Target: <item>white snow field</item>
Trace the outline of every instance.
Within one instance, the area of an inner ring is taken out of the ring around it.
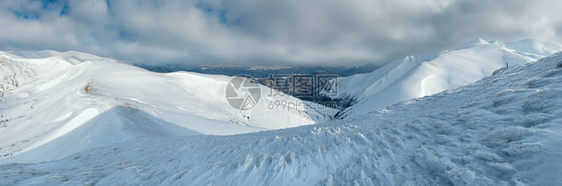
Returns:
[[[338,114],[339,118],[360,116],[379,108],[383,108],[392,104],[402,101],[434,94],[446,90],[450,90],[477,81],[498,69],[507,66],[518,66],[553,54],[562,50],[562,45],[554,43],[529,39],[504,44],[500,41],[489,42],[482,39],[477,39],[453,49],[417,56],[410,56],[394,61],[387,65],[368,74],[360,74],[348,77],[340,78],[338,84],[339,94],[335,97],[356,99],[357,103]]]
[[[36,163],[14,163],[0,164],[0,185],[216,185],[562,185],[562,159],[562,54],[557,54],[537,62],[496,70],[492,75],[466,86],[432,95],[398,103],[360,117],[291,128],[225,136],[206,135],[186,136],[172,136],[152,135],[111,145],[81,151],[59,160]],[[55,120],[72,123],[56,131],[70,130],[75,126],[72,121],[80,122],[76,115],[92,116],[102,112],[96,107]],[[136,126],[135,131],[154,132],[159,124]],[[112,91],[100,82],[102,77],[94,81],[101,91]],[[144,113],[129,107],[115,112],[133,112]],[[133,123],[140,116],[134,115],[128,118]],[[76,98],[70,105],[81,105]],[[40,104],[35,104],[34,109],[40,109]],[[40,117],[27,115],[22,118]],[[151,100],[142,100],[148,104]],[[43,108],[47,112],[52,110]]]
[[[0,162],[34,162],[47,161],[62,158],[88,148],[110,145],[119,142],[139,138],[159,136],[214,135],[225,135],[252,132],[311,124],[324,119],[323,112],[333,116],[334,111],[328,110],[268,109],[271,100],[285,100],[289,102],[302,102],[298,99],[288,96],[268,97],[269,91],[268,87],[262,87],[262,96],[255,108],[248,110],[239,110],[229,106],[225,96],[225,88],[231,77],[182,72],[164,74],[151,72],[110,59],[77,52],[67,52],[41,51],[39,52],[0,52]]]

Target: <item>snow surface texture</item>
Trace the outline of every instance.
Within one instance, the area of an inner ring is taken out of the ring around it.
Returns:
[[[360,116],[379,108],[383,108],[397,102],[434,94],[446,90],[450,90],[476,81],[486,76],[491,75],[493,71],[506,66],[518,66],[553,54],[562,50],[562,45],[530,39],[504,44],[498,40],[490,43],[482,39],[477,39],[450,50],[418,56],[410,56],[395,61],[369,74],[362,74],[341,78],[338,83],[339,91],[338,97],[358,100],[355,104],[339,114],[339,118]]]
[[[336,110],[268,109],[270,102],[276,100],[297,103],[302,101],[289,96],[267,96],[270,90],[266,87],[262,87],[262,97],[254,109],[242,111],[231,107],[226,100],[225,89],[231,77],[182,72],[163,74],[151,72],[110,59],[77,52],[66,52],[43,51],[39,52],[0,52],[0,162],[37,162],[58,159],[92,147],[106,146],[119,142],[138,138],[158,136],[215,135],[228,135],[313,124],[327,117],[322,113],[334,114]]]
[[[134,140],[83,151],[60,160],[30,164],[13,163],[0,165],[0,185],[76,185],[80,184],[119,185],[301,185],[476,185],[562,185],[562,153],[562,55],[558,54],[533,63],[497,70],[492,75],[472,84],[448,91],[396,104],[360,117],[293,128],[227,136],[215,136],[153,137]],[[85,115],[93,114],[93,110],[85,110]]]

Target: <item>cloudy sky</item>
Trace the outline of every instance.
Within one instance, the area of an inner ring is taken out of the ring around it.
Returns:
[[[489,40],[499,39],[505,41],[512,41],[527,38],[532,38],[562,43],[562,1],[552,0],[340,0],[212,0],[205,1],[191,0],[53,0],[48,1],[26,0],[0,0],[0,50],[43,50],[48,49],[60,51],[72,50],[96,54],[102,56],[141,62],[151,65],[174,65],[185,66],[205,64],[278,65],[357,65],[372,63],[380,65],[407,55],[426,53],[453,47],[479,37]]]

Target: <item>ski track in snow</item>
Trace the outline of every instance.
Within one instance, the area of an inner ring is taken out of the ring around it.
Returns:
[[[425,78],[420,82],[420,86],[421,92],[419,96],[417,97],[422,97],[427,95],[427,94],[424,87],[426,86],[424,86],[426,82],[426,81],[432,78],[438,76],[436,75],[432,75],[430,76],[429,76]]]
[[[94,185],[137,185],[357,185],[561,185],[562,166],[562,55],[558,54],[536,62],[517,67],[503,68],[475,83],[434,95],[402,102],[357,118],[285,129],[227,136],[150,137],[137,139],[83,151],[60,160],[40,163],[24,164],[13,163],[0,165],[0,185]]]

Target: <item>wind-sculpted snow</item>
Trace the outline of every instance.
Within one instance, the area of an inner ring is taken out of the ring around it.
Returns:
[[[74,185],[78,184],[161,185],[436,185],[561,185],[562,181],[559,177],[562,170],[562,70],[562,56],[559,54],[536,62],[516,67],[503,68],[475,83],[452,90],[425,97],[399,103],[358,118],[272,131],[226,136],[150,137],[84,151],[60,160],[35,164],[0,164],[0,185],[55,184]]]

